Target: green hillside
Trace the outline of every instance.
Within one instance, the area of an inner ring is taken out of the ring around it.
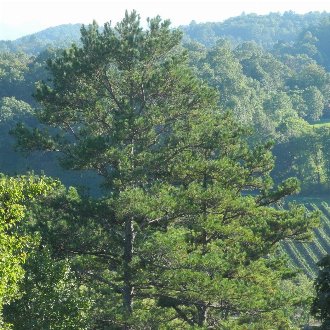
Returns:
[[[310,242],[296,242],[291,240],[282,242],[280,250],[289,256],[290,262],[292,267],[303,270],[303,272],[311,278],[316,278],[318,270],[316,263],[326,255],[330,253],[330,207],[326,201],[319,200],[315,200],[312,202],[306,202],[304,203],[307,209],[320,212],[321,216],[320,227],[314,230],[314,239]]]
[[[0,41],[0,51],[19,52],[24,52],[31,55],[36,55],[50,47],[63,48],[69,47],[73,42],[79,41],[81,24],[66,24],[53,27],[51,27],[36,33],[30,35],[24,36],[13,41]]]
[[[271,13],[267,15],[247,14],[243,14],[239,16],[230,18],[222,22],[213,22],[201,23],[191,22],[190,25],[182,27],[186,37],[190,38],[208,46],[212,45],[219,38],[224,38],[229,39],[236,43],[248,41],[255,41],[265,47],[270,48],[279,41],[282,42],[294,42],[299,36],[302,31],[312,26],[316,26],[323,20],[330,16],[325,12],[312,12],[302,15],[290,11],[283,14],[277,13]]]

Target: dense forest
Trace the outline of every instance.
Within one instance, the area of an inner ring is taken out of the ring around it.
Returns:
[[[118,24],[63,25],[12,41],[0,41],[0,243],[0,329],[305,329],[309,327],[330,328],[330,208],[329,204],[330,180],[330,14],[316,12],[300,15],[290,12],[265,15],[245,14],[217,23],[191,24],[177,28],[159,17],[148,19],[146,28],[134,10]]]

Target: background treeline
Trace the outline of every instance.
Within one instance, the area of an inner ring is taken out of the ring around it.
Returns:
[[[81,24],[66,24],[50,28],[34,34],[25,36],[13,41],[7,40],[0,40],[0,47],[1,51],[12,52],[23,52],[32,55],[36,55],[48,48],[53,46],[58,48],[60,47],[64,48],[70,46],[72,42],[79,40],[80,36],[80,32]]]
[[[185,38],[189,38],[197,41],[207,46],[211,46],[221,37],[228,39],[235,44],[247,41],[254,41],[266,48],[270,49],[278,42],[294,42],[298,37],[302,31],[311,26],[318,25],[324,19],[328,17],[328,13],[311,12],[307,14],[300,15],[290,11],[283,14],[277,13],[270,13],[269,15],[243,14],[239,16],[228,19],[223,22],[217,22],[197,23],[193,21],[187,26],[182,27],[185,34]]]
[[[239,122],[252,128],[255,133],[251,139],[251,143],[262,141],[273,141],[277,164],[274,173],[275,180],[295,176],[303,182],[303,194],[325,193],[329,190],[330,160],[327,151],[328,121],[330,114],[330,77],[329,72],[330,54],[328,42],[330,35],[330,19],[327,13],[310,13],[302,16],[288,11],[282,15],[275,13],[263,16],[253,15],[243,15],[218,23],[191,24],[181,28],[184,32],[183,46],[189,53],[191,63],[199,76],[217,89],[220,94],[220,106],[233,112]],[[31,113],[33,107],[37,106],[32,96],[37,81],[47,80],[48,73],[45,68],[47,59],[56,57],[61,53],[60,48],[78,40],[80,25],[68,25],[48,29],[39,33],[13,41],[4,41],[0,43],[0,61],[1,153],[7,156],[1,159],[0,167],[1,171],[10,174],[23,172],[27,170],[43,170],[48,174],[62,178],[67,184],[77,184],[87,182],[93,182],[93,178],[74,173],[66,173],[57,167],[50,154],[46,157],[36,154],[27,158],[13,151],[13,139],[7,134],[20,120],[30,125],[36,124]]]

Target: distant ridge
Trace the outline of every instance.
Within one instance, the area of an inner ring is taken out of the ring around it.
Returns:
[[[304,14],[298,14],[292,11],[281,13],[270,13],[266,15],[249,14],[245,14],[227,19],[221,22],[215,22],[197,23],[193,21],[188,25],[179,27],[184,33],[184,41],[189,41],[194,40],[208,47],[212,46],[219,38],[229,39],[235,44],[247,41],[254,41],[266,48],[271,49],[278,42],[294,42],[302,32],[318,25],[324,20],[330,19],[330,13],[326,12],[312,12]],[[50,47],[55,48],[65,48],[69,46],[74,42],[79,42],[80,38],[80,29],[83,24],[65,24],[48,28],[39,32],[24,36],[12,41],[8,40],[0,40],[0,51],[16,52],[22,51],[30,55],[37,55],[42,51]]]
[[[19,42],[24,41],[28,39],[32,36],[44,41],[55,40],[53,41],[60,40],[65,40],[69,37],[73,38],[77,37],[79,38],[80,33],[80,29],[82,25],[83,24],[76,23],[78,24],[64,24],[52,27],[50,27],[35,33],[21,37],[13,41],[14,42]]]
[[[43,50],[49,47],[53,47],[60,48],[69,46],[71,43],[79,41],[80,35],[80,29],[83,24],[65,24],[57,26],[48,28],[39,32],[34,33],[17,39],[12,41],[6,41],[4,40],[0,41],[0,51],[8,51],[13,52],[22,51],[28,54],[34,55],[39,53]]]
[[[283,13],[270,13],[266,15],[250,14],[245,14],[227,19],[222,22],[215,22],[197,23],[193,21],[188,25],[182,27],[186,39],[196,41],[208,47],[213,45],[217,39],[222,38],[229,39],[235,44],[247,41],[254,41],[266,48],[270,49],[276,42],[292,42],[296,40],[301,32],[313,26],[317,26],[324,20],[329,19],[330,13],[326,12],[311,12],[304,14],[298,14],[292,11],[288,11]]]

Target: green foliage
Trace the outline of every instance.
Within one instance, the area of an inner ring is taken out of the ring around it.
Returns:
[[[302,32],[299,37],[297,41],[298,50],[308,53],[309,56],[316,60],[319,64],[323,66],[329,71],[329,47],[327,41],[329,37],[330,29],[330,22],[328,14],[319,23],[312,26]]]
[[[308,119],[309,119],[313,121],[319,120],[321,116],[322,117],[325,104],[323,95],[322,94],[318,88],[314,86],[305,89],[303,93],[303,97],[305,101],[306,106],[308,110]]]
[[[246,41],[255,41],[266,48],[270,48],[279,41],[284,42],[291,42],[295,41],[303,29],[310,29],[310,26],[318,26],[319,22],[328,18],[329,14],[325,12],[321,13],[317,12],[313,12],[303,15],[297,14],[291,11],[282,14],[278,13],[271,13],[267,15],[247,14],[244,13],[239,16],[230,18],[222,22],[197,23],[193,21],[187,26],[182,27],[186,37],[197,41],[209,47],[214,45],[218,38],[225,38],[230,40],[235,44]],[[325,35],[323,40],[326,40]],[[325,42],[323,47],[326,47]],[[323,53],[326,54],[325,50]]]
[[[71,268],[68,260],[57,260],[51,257],[50,251],[44,247],[40,249],[36,249],[29,257],[24,267],[25,271],[25,275],[21,285],[22,294],[20,298],[5,308],[4,313],[6,321],[12,324],[14,329],[78,329],[90,329],[90,325],[88,321],[92,303],[86,294],[87,288],[80,285]]]
[[[169,21],[163,21],[158,17],[148,20],[148,30],[142,30],[138,14],[132,12],[113,28],[107,23],[101,33],[97,23],[82,28],[82,47],[73,46],[48,64],[53,80],[39,83],[36,96],[42,107],[36,111],[39,120],[47,127],[32,131],[20,125],[16,131],[21,147],[27,150],[57,150],[61,152],[61,164],[70,169],[93,170],[102,176],[106,192],[101,200],[81,199],[73,189],[67,193],[63,190],[35,208],[33,228],[40,231],[42,239],[61,258],[70,256],[70,265],[77,274],[81,285],[90,289],[86,295],[96,302],[93,308],[93,326],[99,328],[162,328],[163,323],[169,328],[200,328],[217,327],[223,324],[228,328],[243,329],[252,324],[254,328],[288,328],[294,325],[293,316],[299,297],[283,290],[284,281],[293,276],[284,260],[275,253],[279,242],[285,238],[306,239],[317,222],[317,215],[293,204],[286,210],[272,208],[282,198],[299,190],[297,181],[291,178],[277,187],[269,176],[274,164],[269,144],[251,148],[246,141],[247,132],[232,115],[218,108],[218,104],[229,108],[248,103],[249,96],[240,104],[240,93],[251,95],[256,82],[244,76],[240,62],[226,42],[220,43],[201,60],[202,73],[220,92],[220,102],[215,91],[196,77],[188,65],[190,59],[180,45],[181,32],[170,29]],[[282,95],[282,99],[271,104],[284,104],[275,117],[284,118],[290,100]],[[46,286],[62,280],[56,278],[46,281]],[[59,294],[66,296],[66,285]]]
[[[0,320],[1,325],[3,324],[2,313],[3,306],[10,303],[14,299],[19,297],[19,285],[24,276],[24,271],[22,267],[31,248],[35,243],[35,238],[25,233],[20,230],[21,222],[25,217],[31,201],[46,194],[57,184],[46,178],[37,178],[29,176],[24,176],[12,178],[1,176],[0,181],[0,243],[1,247],[0,258],[0,309],[1,313]]]
[[[282,178],[286,176],[294,175],[302,181],[303,192],[317,192],[321,193],[327,191],[329,189],[328,180],[330,174],[329,171],[329,159],[326,152],[328,145],[329,129],[326,125],[316,126],[310,125],[302,132],[300,136],[292,137],[289,141],[276,146],[273,153],[278,156],[277,163],[277,175]]]
[[[27,66],[29,62],[29,56],[28,56],[22,52],[20,53],[15,54],[3,52],[1,53],[0,72],[0,76],[2,81],[5,79],[9,81],[9,82],[22,81],[24,78],[24,73],[27,69]]]
[[[252,145],[261,141],[273,140],[275,144],[275,152],[277,161],[274,173],[277,182],[290,176],[295,176],[302,180],[304,193],[318,191],[323,192],[329,189],[328,180],[328,158],[326,152],[325,131],[319,130],[311,130],[310,122],[317,129],[316,122],[326,120],[328,115],[329,93],[329,72],[314,60],[311,49],[307,50],[306,45],[318,42],[312,34],[306,32],[304,38],[293,46],[283,47],[277,45],[272,54],[253,42],[246,42],[234,47],[227,41],[221,40],[208,49],[204,49],[199,45],[189,46],[192,52],[191,59],[197,74],[208,83],[219,91],[220,97],[219,104],[222,108],[229,109],[240,124],[253,128],[255,133],[249,140]],[[198,57],[198,48],[200,52]]]
[[[235,53],[241,64],[245,75],[254,79],[258,81],[268,90],[278,90],[283,88],[285,81],[290,74],[290,69],[282,62],[274,57],[271,53],[267,52],[260,46],[258,46],[256,42],[246,42],[239,45],[235,48]]]
[[[267,140],[273,140],[277,143],[285,143],[301,136],[306,129],[307,123],[322,120],[328,116],[330,95],[328,72],[322,67],[326,60],[326,52],[320,49],[325,47],[328,23],[326,13],[310,13],[302,16],[288,11],[282,15],[274,13],[266,16],[244,15],[219,23],[196,24],[192,22],[190,26],[182,28],[191,44],[185,46],[189,51],[190,61],[196,73],[219,91],[220,95],[219,105],[233,112],[237,120],[242,124],[254,128],[255,134],[249,138],[252,144]],[[17,107],[25,109],[27,105],[19,104],[22,100],[34,108],[36,105],[31,96],[34,91],[35,82],[39,80],[48,81],[51,74],[44,68],[47,58],[61,57],[58,48],[78,39],[78,25],[51,28],[34,35],[25,37],[13,42],[2,42],[4,51],[0,55],[0,93],[6,103],[14,97],[16,101],[13,107],[26,126],[39,127],[31,117],[27,117]],[[6,158],[1,159],[0,170],[9,174],[23,173],[27,170],[44,171],[49,175],[59,177],[67,184],[78,184],[81,176],[83,181],[94,187],[95,177],[87,178],[83,174],[76,175],[66,172],[55,166],[53,156],[43,157],[41,153],[24,158],[13,152],[13,140],[6,134],[15,122],[10,120],[10,126],[1,124],[1,138],[2,144],[0,152],[6,154]],[[47,136],[41,137],[37,129],[34,136],[47,146],[49,150],[58,150],[56,143],[51,143]],[[273,45],[275,41],[280,40],[271,53],[262,48],[261,44],[269,46]],[[286,103],[284,108],[276,110],[277,104],[284,105],[273,95],[278,95]],[[100,147],[98,141],[89,141],[86,145],[86,149],[93,149],[93,143]],[[278,162],[285,162],[286,153],[277,154]],[[228,42],[217,40],[225,37],[235,41],[234,47]],[[205,43],[210,47],[208,51],[202,44],[196,44],[195,39]],[[10,108],[5,105],[4,114]],[[299,177],[298,171],[292,174]],[[301,33],[296,42],[294,39]],[[74,132],[76,127],[71,126]]]
[[[192,63],[195,68],[196,73],[204,80],[218,91],[220,95],[219,106],[224,109],[232,111],[235,117],[241,125],[253,125],[258,112],[261,111],[261,105],[258,94],[260,87],[248,77],[244,75],[243,68],[229,42],[225,40],[219,40],[214,47],[206,51]]]
[[[0,101],[0,122],[8,124],[17,121],[18,119],[22,120],[23,118],[28,116],[32,114],[32,110],[31,106],[27,103],[26,102],[15,99],[15,97],[3,97]]]
[[[22,52],[18,53],[0,52],[0,97],[10,97],[15,96],[19,99],[25,94],[24,87],[24,76],[28,70],[28,66],[31,60],[26,54]]]
[[[26,255],[4,269],[15,275],[6,294],[5,320],[16,328],[65,329],[123,329],[201,329],[222,327],[226,329],[286,329],[299,327],[307,320],[304,311],[309,309],[311,293],[309,281],[300,277],[296,278],[278,252],[280,241],[291,239],[304,240],[310,237],[318,215],[294,204],[284,210],[278,207],[284,197],[299,191],[297,180],[290,178],[277,186],[270,177],[271,170],[278,182],[293,175],[301,179],[304,192],[320,192],[329,189],[328,129],[324,126],[319,127],[314,123],[327,115],[329,99],[329,74],[322,66],[320,35],[310,26],[295,44],[279,42],[271,54],[259,45],[272,46],[277,39],[292,41],[299,29],[317,21],[326,14],[313,13],[303,16],[290,13],[263,16],[243,15],[220,24],[192,24],[185,30],[208,47],[191,41],[184,49],[180,43],[182,34],[157,17],[148,21],[147,30],[142,29],[137,13],[132,12],[114,27],[107,23],[102,30],[96,23],[83,27],[81,43],[62,52],[52,49],[37,53],[53,41],[52,30],[5,45],[11,49],[21,48],[36,55],[31,57],[23,53],[0,53],[0,64],[2,155],[1,168],[19,172],[25,166],[44,169],[54,175],[72,179],[73,174],[53,167],[54,154],[58,155],[63,168],[101,175],[104,190],[102,198],[94,199],[78,194],[75,189],[58,186],[35,204],[21,203],[30,210],[24,226],[16,226],[27,240],[34,235],[33,247],[38,246],[22,268]],[[25,161],[9,152],[12,143],[6,132],[21,118],[25,121],[15,128],[19,148],[26,151],[51,151],[51,157],[36,153]],[[275,170],[269,144],[253,147],[266,140],[274,140],[277,166]],[[40,80],[36,94],[40,108],[30,98],[36,80]],[[237,47],[224,40],[215,41],[219,35],[230,35]],[[306,246],[299,242],[282,246],[287,250]],[[85,178],[78,172],[77,184],[85,184]],[[238,45],[238,40],[256,40]],[[89,186],[97,186],[94,175]],[[48,57],[49,71],[43,69]],[[29,115],[35,113],[41,124]]]

